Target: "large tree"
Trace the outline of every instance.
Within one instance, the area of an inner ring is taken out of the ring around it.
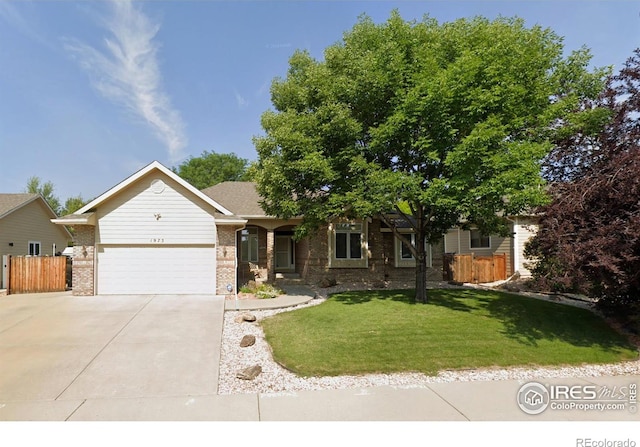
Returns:
[[[513,215],[546,201],[539,163],[551,148],[550,139],[556,130],[572,122],[581,98],[598,94],[604,71],[587,72],[590,54],[585,48],[563,58],[562,38],[542,27],[526,28],[522,19],[500,18],[493,21],[480,17],[441,24],[431,18],[406,23],[395,11],[384,24],[375,24],[369,17],[361,17],[353,29],[345,33],[342,41],[327,48],[321,62],[304,51],[294,52],[286,78],[273,80],[271,91],[274,110],[263,113],[262,122],[266,135],[254,139],[259,156],[257,174],[258,189],[264,198],[265,212],[282,217],[303,216],[298,237],[337,216],[381,218],[411,250],[416,260],[416,301],[426,302],[426,243],[438,243],[449,227],[471,222],[485,233],[508,234],[508,223],[503,216]],[[414,245],[395,227],[398,221],[409,222],[416,235]]]
[[[59,198],[54,193],[54,186],[52,182],[48,181],[42,183],[41,179],[37,176],[33,176],[28,179],[27,183],[26,192],[33,194],[40,194],[48,204],[57,215],[61,212],[61,206]]]
[[[61,210],[61,215],[66,215],[71,214],[81,208],[89,202],[83,199],[82,195],[77,195],[79,196],[71,197],[67,198],[64,205]]]
[[[177,167],[172,168],[172,170],[195,187],[199,189],[203,189],[225,181],[237,181],[247,179],[248,160],[238,157],[235,153],[225,154],[220,154],[213,152],[204,151],[200,157],[191,157]]]
[[[610,79],[602,94],[596,101],[583,103],[583,108],[594,110],[593,116],[600,119],[582,123],[581,131],[560,140],[545,162],[545,175],[549,178],[553,201],[541,209],[541,229],[528,246],[529,254],[540,259],[534,270],[535,278],[543,285],[560,290],[579,290],[596,296],[601,308],[622,311],[626,314],[640,314],[640,67],[640,49],[637,49],[621,71]]]

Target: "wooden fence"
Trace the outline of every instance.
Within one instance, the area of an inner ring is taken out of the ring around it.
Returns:
[[[11,256],[8,263],[9,275],[8,293],[12,294],[62,291],[66,290],[66,278],[67,256]]]
[[[444,279],[448,281],[475,283],[487,283],[506,279],[506,254],[495,254],[491,256],[475,256],[473,254],[445,254],[443,263],[444,273]]]

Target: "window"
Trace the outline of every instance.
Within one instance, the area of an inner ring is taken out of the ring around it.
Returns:
[[[39,242],[33,241],[29,241],[28,244],[28,255],[35,256],[39,256],[41,253],[41,243]]]
[[[401,243],[400,254],[400,258],[403,260],[410,260],[414,259],[413,255],[410,250],[405,243]],[[417,245],[416,244],[416,237],[415,233],[411,233],[410,235],[406,235],[406,236],[410,236],[410,241],[413,246]]]
[[[491,246],[490,241],[490,237],[481,234],[479,230],[475,229],[470,231],[470,248],[482,249],[483,248],[490,248]]]
[[[408,247],[398,237],[394,237],[395,249],[394,263],[395,267],[399,267],[414,268],[416,265],[416,260]],[[432,249],[431,244],[425,243],[425,252],[427,260],[427,266],[432,268]],[[404,236],[410,241],[413,246],[416,246],[416,233],[405,233]]]
[[[334,251],[336,259],[362,259],[362,224],[336,224],[335,228],[335,251]]]
[[[367,222],[346,222],[342,222],[330,224],[328,234],[328,259],[330,268],[365,268],[368,266],[367,233]]]
[[[258,227],[249,227],[242,230],[241,235],[241,261],[250,262],[258,262]]]

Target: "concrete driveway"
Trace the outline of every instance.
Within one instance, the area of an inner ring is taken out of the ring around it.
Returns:
[[[526,382],[517,380],[440,383],[405,389],[385,386],[360,389],[310,391],[288,394],[251,394],[217,395],[224,300],[211,296],[120,296],[74,297],[68,292],[0,297],[0,421],[23,420],[62,421],[66,420],[235,421],[286,421],[309,420],[358,421],[365,420],[400,421],[513,420],[638,421],[638,412],[625,411],[547,411],[539,415],[528,415],[519,409],[516,400],[518,390]],[[640,375],[632,374],[612,377],[584,377],[568,379],[538,379],[543,384],[570,385],[594,385],[618,390],[640,384]]]
[[[184,402],[195,402],[194,397],[211,396],[216,399],[224,299],[211,296],[115,296],[75,297],[65,293],[13,295],[0,298],[0,420],[23,419],[63,420],[68,419],[128,419],[126,409],[144,419],[144,405],[132,403],[137,400],[159,399],[183,407]],[[193,419],[222,417],[210,408],[204,417],[187,410],[180,416],[155,405],[156,414],[148,414],[151,419]],[[109,415],[108,406],[118,406],[118,412]]]

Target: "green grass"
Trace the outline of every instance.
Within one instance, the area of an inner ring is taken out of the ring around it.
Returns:
[[[500,292],[477,290],[444,289],[428,291],[429,304],[415,304],[412,291],[368,291],[336,294],[320,305],[278,314],[263,321],[262,325],[276,361],[300,375],[313,376],[417,371],[432,375],[440,370],[523,365],[571,365],[587,363],[610,363],[637,358],[638,352],[626,339],[615,332],[600,318],[587,310]]]

